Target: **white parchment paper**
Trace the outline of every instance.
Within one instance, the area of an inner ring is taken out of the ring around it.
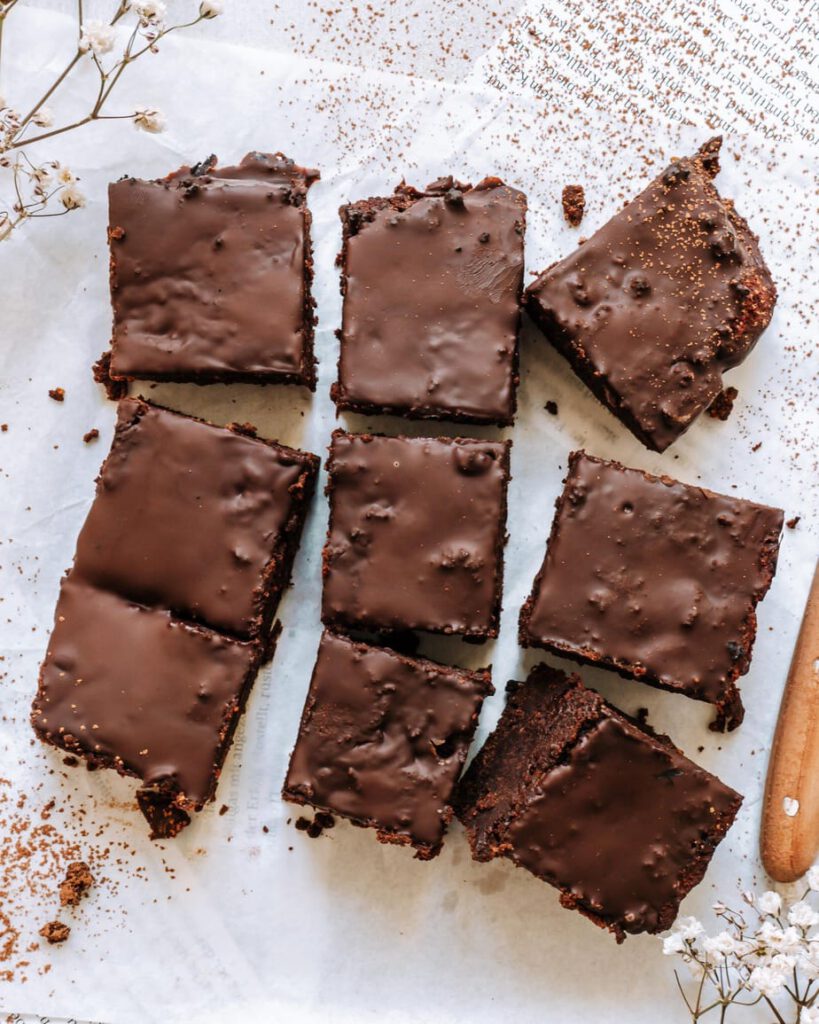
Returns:
[[[33,741],[27,718],[61,575],[69,563],[112,432],[114,409],[91,379],[90,365],[109,342],[105,184],[125,173],[154,177],[211,152],[232,163],[250,149],[280,150],[323,173],[310,195],[316,245],[319,387],[313,399],[293,388],[145,386],[146,396],[218,422],[252,421],[263,434],[323,454],[336,419],[327,391],[334,378],[340,301],[334,258],[340,244],[339,203],[392,189],[402,177],[420,186],[447,172],[469,181],[494,173],[528,192],[527,270],[540,270],[597,227],[671,156],[701,144],[704,131],[651,124],[618,128],[605,115],[547,116],[531,97],[498,93],[475,79],[445,83],[392,71],[213,42],[203,37],[167,41],[147,76],[124,79],[119,104],[156,103],[168,114],[169,132],[149,138],[120,123],[93,127],[48,151],[73,166],[90,201],[86,211],[34,226],[0,249],[0,420],[9,426],[0,436],[0,638],[6,674],[0,689],[0,773],[10,793],[27,794],[32,811],[54,798],[53,820],[82,847],[109,848],[95,891],[71,918],[72,938],[61,947],[20,954],[30,965],[0,985],[0,1010],[125,1024],[224,1021],[362,1022],[367,1021],[678,1022],[687,1020],[657,938],[629,938],[624,946],[558,905],[555,891],[507,863],[474,864],[459,826],[453,826],[441,857],[427,865],[343,823],[315,842],[286,824],[296,813],[278,798],[319,640],[320,552],[328,514],[325,499],[317,495],[281,614],[284,631],[274,662],[261,672],[214,803],[174,842],[151,844],[132,800],[133,783],[62,766],[61,755]],[[730,900],[740,885],[763,885],[757,850],[758,818],[767,751],[817,549],[816,155],[790,146],[731,137],[717,184],[752,222],[781,290],[774,321],[753,354],[727,379],[741,394],[727,424],[704,418],[663,456],[648,453],[599,405],[533,329],[525,333],[514,449],[502,632],[497,643],[476,649],[456,641],[427,638],[423,653],[468,666],[492,660],[498,694],[484,705],[478,744],[501,713],[503,684],[539,660],[516,645],[517,613],[540,563],[568,452],[577,447],[648,470],[782,507],[802,521],[784,535],[778,575],[761,609],[753,667],[741,684],[748,714],[740,731],[725,738],[709,732],[710,708],[600,672],[584,671],[584,678],[629,712],[641,706],[688,754],[746,795],[740,818],[683,912],[706,915],[716,895]],[[13,75],[33,85],[61,67],[71,22],[55,13],[15,11],[19,47],[11,49]],[[584,183],[589,205],[580,233],[564,225],[558,197],[564,183]],[[344,424],[423,434],[430,426],[346,417]],[[23,947],[56,911],[32,899]],[[80,72],[69,86],[69,104],[79,109],[92,77]],[[13,855],[14,836],[0,834],[0,857]],[[67,391],[63,405],[47,397],[55,385]],[[102,432],[96,444],[81,441],[91,426]],[[548,399],[558,402],[558,416],[543,411]]]

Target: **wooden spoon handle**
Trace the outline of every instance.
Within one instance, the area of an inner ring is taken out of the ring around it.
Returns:
[[[783,696],[769,763],[762,814],[761,843],[762,860],[768,874],[778,882],[791,882],[802,876],[812,864],[819,847],[819,563],[817,565]]]

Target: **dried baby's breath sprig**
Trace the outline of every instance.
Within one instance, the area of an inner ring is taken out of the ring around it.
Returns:
[[[662,942],[665,955],[681,957],[693,978],[693,986],[687,991],[676,970],[674,978],[694,1024],[713,1011],[719,1011],[719,1022],[724,1021],[729,1007],[765,1005],[776,1024],[819,1024],[819,913],[812,902],[819,891],[819,865],[808,872],[806,890],[800,899],[787,904],[779,893],[769,890],[758,895],[742,892],[743,909],[734,910],[722,901],[712,906],[721,928],[714,936],[707,934],[702,923],[692,917],[680,918]]]
[[[136,128],[152,133],[164,131],[165,116],[155,107],[141,106],[131,113],[109,114],[106,106],[113,90],[128,67],[145,54],[158,52],[160,41],[170,33],[216,17],[222,13],[222,4],[215,0],[203,0],[190,21],[167,25],[167,6],[162,0],[119,0],[109,22],[85,18],[82,0],[77,1],[76,50],[70,61],[42,96],[24,114],[0,96],[0,171],[9,171],[13,193],[9,201],[0,200],[0,241],[10,237],[14,229],[30,219],[60,215],[85,205],[85,199],[72,172],[55,161],[35,164],[28,155],[30,147],[95,121],[108,120],[130,120]],[[77,65],[83,61],[91,61],[98,73],[98,85],[88,113],[76,120],[60,125],[49,103]],[[8,16],[19,0],[0,0],[0,73],[2,69],[3,29]],[[130,23],[130,30],[123,48],[113,60],[111,56],[117,49],[118,30]],[[57,212],[46,212],[51,201],[60,206]]]

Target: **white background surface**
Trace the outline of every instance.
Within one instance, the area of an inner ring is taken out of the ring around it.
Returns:
[[[343,4],[349,22],[335,36],[299,1],[281,4],[235,3],[232,17],[163,45],[161,54],[133,69],[113,106],[156,103],[168,114],[169,132],[157,137],[140,136],[126,124],[95,126],[44,151],[71,164],[90,200],[86,211],[36,225],[0,249],[0,422],[0,497],[2,645],[7,673],[0,691],[0,773],[36,807],[55,796],[60,829],[85,845],[126,844],[104,861],[103,879],[73,918],[71,939],[62,947],[29,953],[28,981],[0,982],[0,1009],[128,1024],[215,1021],[387,1021],[646,1022],[687,1020],[657,938],[636,936],[618,948],[609,935],[558,906],[555,891],[508,864],[475,865],[457,825],[438,859],[426,865],[343,823],[315,842],[285,823],[299,813],[278,800],[319,637],[320,549],[326,526],[326,502],[317,496],[281,615],[285,629],[275,660],[260,676],[213,806],[173,843],[151,844],[132,801],[133,783],[62,767],[60,755],[32,742],[27,719],[61,574],[67,568],[112,431],[114,409],[91,380],[90,367],[109,337],[105,185],[126,172],[153,177],[214,151],[231,163],[252,148],[280,150],[323,173],[310,195],[316,245],[319,387],[312,399],[294,389],[158,387],[147,396],[218,421],[253,421],[262,433],[323,454],[336,418],[327,392],[334,377],[340,302],[334,259],[341,240],[336,207],[345,200],[388,191],[403,177],[419,186],[446,172],[473,181],[494,172],[528,193],[527,271],[540,269],[577,243],[562,219],[558,194],[565,183],[584,182],[589,206],[580,234],[592,231],[673,154],[692,150],[707,136],[703,128],[617,127],[609,115],[545,113],[532,97],[486,88],[478,59],[501,29],[485,10],[510,12],[521,4],[382,4],[388,16],[368,33]],[[739,885],[763,885],[757,853],[758,814],[767,749],[816,553],[817,414],[815,156],[809,151],[749,138],[729,140],[718,185],[751,220],[781,291],[774,322],[751,357],[727,379],[741,394],[727,424],[704,418],[662,457],[646,452],[580,385],[560,358],[532,330],[523,339],[519,410],[514,439],[504,610],[500,641],[480,649],[431,637],[422,651],[463,665],[492,660],[498,694],[485,704],[478,743],[501,713],[503,684],[539,659],[516,648],[517,614],[542,555],[568,452],[574,447],[784,508],[803,522],[785,533],[778,575],[761,611],[753,666],[741,684],[748,715],[742,729],[727,738],[708,732],[709,708],[592,670],[583,677],[628,711],[647,705],[653,725],[747,797],[740,818],[683,912],[705,915],[716,894],[731,900]],[[20,82],[30,90],[60,68],[71,45],[71,21],[24,6],[9,21],[5,94]],[[55,910],[32,901],[27,942]],[[79,110],[93,77],[77,74],[67,100]],[[421,434],[430,428],[391,420],[373,425]],[[290,22],[313,47],[291,45]],[[67,389],[62,406],[46,396],[55,385]],[[101,441],[84,446],[81,435],[99,426]],[[543,412],[546,400],[558,402],[558,417]],[[374,422],[349,416],[352,428]]]

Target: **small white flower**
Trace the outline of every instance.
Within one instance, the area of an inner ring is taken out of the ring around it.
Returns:
[[[84,52],[91,51],[98,56],[109,53],[114,48],[115,36],[113,28],[99,20],[94,19],[84,23],[83,22],[79,44],[79,49]]]
[[[795,927],[788,927],[783,930],[771,921],[765,921],[755,934],[760,945],[775,953],[796,954],[803,949],[803,940]]]
[[[686,951],[686,945],[683,937],[679,932],[675,932],[663,939],[663,954],[667,956],[677,955]]]
[[[780,913],[782,904],[780,895],[775,892],[771,891],[765,891],[757,898],[757,906],[761,914],[777,916]]]
[[[741,895],[744,902],[750,906],[754,906],[756,901],[754,893],[748,890],[744,890]]]
[[[819,942],[810,942],[808,946],[807,950],[803,955],[798,958],[798,966],[801,973],[810,980],[816,980],[819,976]]]
[[[69,184],[64,187],[60,193],[60,198],[63,205],[67,210],[73,210],[86,206],[86,199],[75,184]]]
[[[710,961],[715,963],[738,951],[738,943],[734,936],[727,930],[725,930],[712,937],[706,937],[703,941],[703,950]]]
[[[221,15],[224,9],[221,0],[202,0],[199,9],[200,16],[207,19],[211,19]]]
[[[782,972],[774,968],[766,966],[757,966],[751,973],[748,982],[750,988],[764,996],[772,997],[778,994],[783,988],[786,979]]]
[[[798,901],[791,906],[788,912],[788,922],[795,927],[807,930],[816,926],[819,922],[819,915],[806,901]]]
[[[54,115],[50,108],[46,107],[42,107],[33,115],[32,120],[36,126],[43,128],[47,128],[52,126],[54,122]]]
[[[684,940],[693,941],[704,933],[704,927],[696,918],[690,916],[679,918],[675,924],[673,930],[677,934],[681,935]]]
[[[140,19],[140,23],[144,26],[155,25],[163,21],[167,13],[167,9],[165,3],[160,0],[138,0],[133,5],[133,9]]]
[[[77,178],[69,168],[64,166],[55,165],[57,181],[61,184],[68,185],[74,184],[77,180]]]
[[[150,133],[160,133],[165,130],[166,120],[163,114],[158,110],[147,108],[138,108],[133,115],[134,124],[140,129]]]
[[[809,888],[813,891],[819,891],[819,865],[814,865],[809,870],[807,874],[807,881]]]

